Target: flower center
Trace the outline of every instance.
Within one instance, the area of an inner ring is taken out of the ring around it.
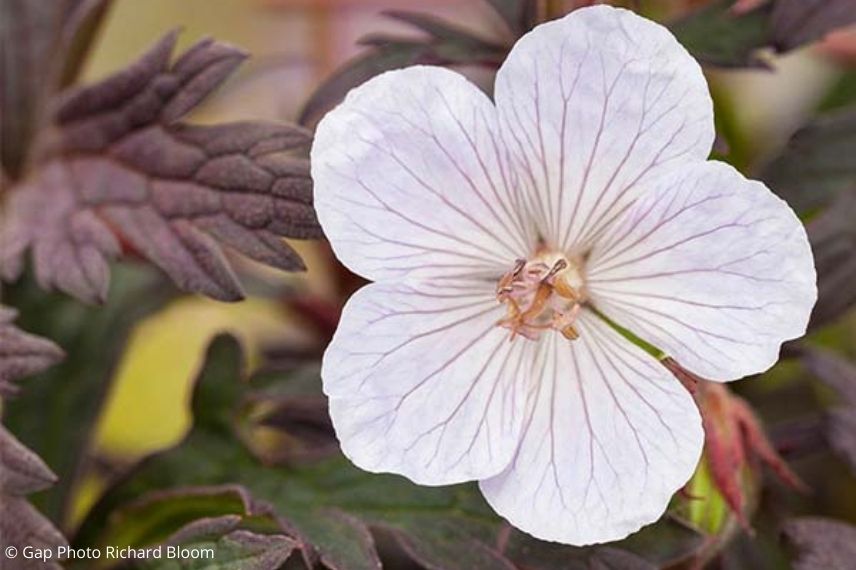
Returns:
[[[574,324],[585,297],[581,264],[557,252],[542,250],[530,259],[518,259],[512,268],[497,282],[496,299],[507,306],[507,316],[499,321],[498,325],[511,331],[511,341],[519,335],[536,341],[544,330],[556,330],[569,340],[577,339],[579,334]]]

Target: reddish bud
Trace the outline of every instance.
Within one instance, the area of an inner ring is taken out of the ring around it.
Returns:
[[[795,490],[804,492],[809,489],[788,466],[775,449],[766,435],[761,423],[747,402],[733,394],[723,384],[701,380],[696,383],[695,397],[701,413],[706,436],[705,455],[710,471],[716,485],[729,507],[746,530],[750,530],[746,509],[746,495],[744,491],[741,474],[744,468],[757,469],[757,459],[769,466],[778,478]]]

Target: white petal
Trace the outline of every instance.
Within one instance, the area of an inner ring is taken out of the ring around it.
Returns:
[[[518,197],[506,189],[517,187],[510,181],[497,132],[495,107],[483,92],[457,73],[441,68],[417,66],[382,74],[350,92],[345,101],[326,116],[318,126],[312,150],[312,173],[318,218],[337,255],[353,271],[371,280],[488,274],[497,278],[519,257],[529,254],[534,242],[534,230],[524,220]]]
[[[553,245],[569,251],[581,250],[640,193],[641,183],[678,164],[705,159],[710,151],[714,135],[712,103],[700,67],[666,28],[624,10],[598,6],[578,10],[561,19],[541,25],[518,40],[497,76],[495,96],[503,139],[519,161],[521,178],[532,197],[531,208],[546,239]]]
[[[481,490],[494,509],[516,527],[541,539],[578,545],[617,540],[660,518],[671,496],[689,479],[698,461],[704,439],[700,417],[691,396],[663,366],[590,313],[585,312],[579,324],[580,338],[572,343],[555,334],[545,340],[534,369],[540,378],[529,397],[528,416],[517,455],[504,473],[481,482]]]
[[[598,243],[589,258],[588,283],[594,304],[613,320],[670,355],[691,371],[709,379],[727,381],[766,370],[777,361],[781,342],[803,335],[816,297],[816,278],[812,255],[803,226],[785,202],[775,196],[761,183],[744,179],[735,169],[717,161],[684,168],[651,188]]]
[[[535,343],[519,340],[510,344],[507,331],[495,325],[504,314],[488,284],[444,281],[443,285],[374,283],[363,288],[349,300],[334,338],[324,357],[322,375],[325,391],[330,398],[330,412],[344,453],[358,466],[371,472],[395,472],[424,485],[441,485],[477,479],[496,474],[507,465],[517,445],[525,403],[525,388],[521,385],[530,375]]]

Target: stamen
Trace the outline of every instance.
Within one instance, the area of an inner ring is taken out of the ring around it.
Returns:
[[[499,321],[498,325],[511,331],[509,340],[513,341],[518,335],[536,341],[544,330],[555,330],[571,341],[580,336],[574,325],[579,312],[583,296],[580,290],[582,283],[578,268],[565,257],[542,249],[532,260],[518,259],[512,269],[501,278],[496,289],[497,300],[508,307],[508,315]]]
[[[567,261],[563,259],[558,259],[548,273],[542,278],[542,282],[546,281],[551,278],[555,276],[559,271],[566,269],[568,265]]]
[[[503,276],[500,280],[497,286],[497,294],[498,298],[502,294],[510,293],[513,289],[513,283],[520,275],[526,265],[526,259],[519,258],[515,262],[514,268]]]

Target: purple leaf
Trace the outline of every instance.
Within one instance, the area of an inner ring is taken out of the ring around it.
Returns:
[[[853,562],[856,558],[856,527],[849,524],[828,519],[812,517],[805,517],[797,519],[793,519],[785,524],[783,531],[786,538],[791,542],[798,552],[795,562],[793,566],[794,570],[850,570],[853,566]]]
[[[24,446],[4,428],[0,425],[0,506],[0,552],[4,552],[7,546],[15,546],[20,552],[26,546],[37,548],[47,548],[55,552],[57,547],[67,544],[66,540],[51,522],[47,519],[24,498],[27,494],[42,490],[50,486],[56,481],[56,477],[38,456]],[[51,563],[44,566],[39,560],[16,559],[10,568],[22,570],[40,568],[59,569],[60,565]]]
[[[838,393],[846,404],[850,406],[856,406],[856,365],[845,358],[825,349],[811,348],[804,351],[803,362],[808,370]]]
[[[280,464],[318,460],[335,454],[339,448],[328,412],[326,397],[292,396],[277,399],[266,404],[275,406],[273,410],[260,421],[261,425],[273,429],[279,437],[278,445],[273,449],[264,453],[265,460],[271,463]]]
[[[0,27],[0,43],[3,47],[3,56],[0,60],[0,75],[3,87],[0,91],[0,141],[0,163],[11,179],[17,179],[23,173],[39,123],[44,117],[47,101],[54,92],[75,77],[88,52],[89,46],[109,4],[109,0],[4,0],[0,5],[0,21],[14,23]]]
[[[774,3],[771,17],[772,39],[772,45],[780,52],[788,51],[803,44],[823,38],[827,33],[837,28],[844,27],[856,21],[856,0],[778,0]]]
[[[853,222],[856,217],[856,188],[851,188],[841,194],[827,209],[808,224],[808,234],[814,255],[818,279],[818,301],[812,313],[810,328],[816,329],[841,317],[856,303],[856,287],[851,286],[856,277],[856,226]]]
[[[304,125],[316,125],[323,115],[341,101],[350,89],[383,72],[417,64],[440,65],[466,65],[498,68],[510,48],[501,42],[482,38],[470,31],[429,15],[411,12],[391,10],[383,15],[409,25],[421,32],[425,37],[407,38],[385,34],[371,34],[360,39],[359,43],[371,49],[344,64],[319,86],[301,111],[299,122]]]
[[[22,496],[48,488],[56,482],[56,477],[40,458],[34,453],[23,445],[2,426],[0,426],[0,494]]]
[[[16,315],[15,311],[0,306],[0,396],[11,396],[18,390],[12,382],[17,379],[39,372],[56,363],[63,358],[64,354],[62,350],[50,341],[24,332],[13,326],[12,322]]]
[[[206,39],[197,43],[171,64],[170,59],[176,39],[175,31],[165,36],[134,64],[98,83],[66,93],[57,104],[52,142],[46,153],[50,157],[27,183],[13,190],[9,200],[5,226],[0,233],[0,276],[8,280],[20,275],[26,250],[31,250],[37,279],[44,289],[59,289],[91,303],[105,300],[109,284],[109,261],[123,253],[141,255],[165,271],[182,289],[229,301],[243,298],[242,289],[224,251],[224,246],[263,263],[285,270],[303,270],[301,259],[281,238],[309,239],[322,236],[313,211],[308,161],[298,155],[311,144],[311,134],[296,126],[245,121],[204,127],[176,122],[222,82],[246,56],[236,48]]]
[[[796,131],[778,156],[764,167],[759,176],[780,196],[799,212],[804,213],[829,205],[840,195],[848,192],[853,193],[856,182],[856,166],[852,159],[856,144],[856,103],[819,115]]]
[[[833,449],[856,471],[856,365],[843,357],[824,349],[812,348],[806,350],[803,355],[803,363],[810,372],[838,393],[843,403],[835,407],[827,413],[826,437]]]
[[[36,509],[26,500],[19,497],[0,494],[0,503],[2,507],[0,511],[0,552],[5,551],[7,546],[16,546],[20,553],[26,545],[36,549],[47,549],[54,553],[61,546],[66,546],[67,542],[60,532]],[[22,556],[8,566],[10,570],[61,570],[61,566],[54,562],[43,563],[40,559],[27,559]],[[3,569],[8,568],[4,562]]]
[[[173,544],[178,544],[201,537],[214,537],[228,533],[236,529],[242,520],[242,516],[235,514],[221,515],[223,516],[201,518],[186,524],[170,536],[168,543]]]
[[[0,553],[8,546],[15,546],[20,550],[25,546],[54,549],[58,546],[66,544],[65,539],[44,516],[24,499],[25,495],[45,489],[56,481],[56,476],[38,456],[23,445],[4,427],[0,426],[0,509]],[[11,324],[16,315],[15,311],[0,306],[0,396],[8,396],[16,391],[11,382],[25,375],[40,371],[55,363],[63,357],[62,351],[51,342],[22,332]],[[14,569],[43,568],[60,568],[54,564],[45,565],[36,560],[17,559]]]
[[[839,408],[831,410],[828,415],[827,437],[833,449],[839,456],[847,461],[853,471],[856,471],[856,408],[850,407],[848,408]]]

